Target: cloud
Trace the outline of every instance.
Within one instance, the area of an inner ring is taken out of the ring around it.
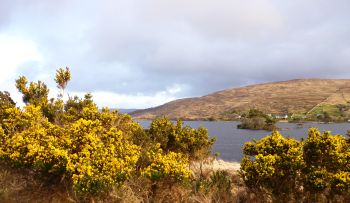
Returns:
[[[17,0],[9,1],[0,1],[0,35],[13,36],[35,44],[35,49],[42,58],[39,62],[34,56],[21,64],[21,70],[17,66],[11,74],[25,74],[36,80],[39,79],[47,81],[50,87],[55,87],[52,76],[58,67],[70,66],[72,70],[72,80],[68,87],[71,92],[91,92],[110,99],[102,99],[100,105],[110,104],[116,107],[131,107],[130,104],[140,107],[149,107],[175,98],[198,96],[222,89],[254,83],[301,78],[350,78],[350,43],[349,2],[345,0],[315,0],[305,1],[253,0],[249,1],[237,0],[172,0],[168,1],[154,0],[138,1],[134,0],[74,1],[23,1]],[[183,87],[172,93],[160,94],[175,85]],[[153,104],[149,98],[157,98]]]
[[[158,92],[151,96],[148,96],[140,93],[135,95],[129,94],[120,94],[111,92],[101,91],[93,92],[93,99],[99,107],[105,107],[103,106],[112,107],[122,107],[128,109],[141,109],[145,107],[145,103],[149,107],[154,107],[176,99],[175,95],[182,90],[181,85],[174,85],[166,89],[166,90]],[[86,94],[83,92],[72,92],[71,95],[77,95],[82,98]]]
[[[44,60],[37,49],[37,45],[33,42],[26,39],[19,38],[15,36],[0,35],[0,54],[1,58],[0,63],[0,83],[1,91],[10,91],[13,97],[18,101],[20,96],[15,89],[14,81],[17,77],[16,73],[21,72],[20,67],[27,63],[40,63]]]

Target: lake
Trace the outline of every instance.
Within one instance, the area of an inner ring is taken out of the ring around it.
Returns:
[[[219,158],[228,161],[240,162],[242,157],[242,148],[244,143],[253,139],[260,139],[271,133],[268,131],[260,130],[256,130],[236,129],[239,122],[231,121],[230,122],[224,121],[215,122],[207,121],[185,121],[184,124],[196,128],[202,126],[208,129],[209,137],[217,137],[216,143],[214,145],[214,153],[219,151],[220,155]],[[280,131],[285,137],[292,137],[299,140],[302,138],[307,138],[307,133],[309,128],[314,127],[318,128],[321,132],[330,130],[334,134],[340,134],[344,135],[350,128],[350,123],[334,123],[328,124],[310,123],[306,123],[302,126],[298,126],[293,123],[278,123],[277,126],[282,129]],[[138,121],[142,126],[148,128],[151,121],[142,120]]]

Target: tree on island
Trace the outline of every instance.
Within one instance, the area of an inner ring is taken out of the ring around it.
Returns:
[[[242,115],[241,124],[237,125],[237,128],[242,129],[262,130],[273,130],[277,128],[275,125],[277,120],[268,115],[257,109],[250,109],[248,113]]]

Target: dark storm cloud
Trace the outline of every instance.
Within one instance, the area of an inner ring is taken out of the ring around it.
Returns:
[[[350,23],[349,2],[344,0],[312,0],[308,1],[296,0],[290,1],[268,0],[235,1],[231,0],[184,0],[164,1],[160,0],[78,1],[18,1],[1,1],[0,16],[0,31],[30,39],[36,42],[45,59],[42,67],[36,68],[25,66],[21,73],[29,72],[33,75],[43,71],[52,74],[57,67],[67,65],[71,66],[74,79],[69,87],[73,91],[103,91],[121,94],[138,94],[153,95],[176,85],[181,87],[181,91],[176,91],[173,96],[178,97],[200,95],[235,86],[240,86],[252,83],[302,78],[350,78]]]

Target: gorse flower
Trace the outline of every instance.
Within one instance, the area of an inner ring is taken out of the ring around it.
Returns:
[[[292,198],[293,194],[307,193],[312,194],[316,194],[341,195],[350,193],[350,167],[349,163],[350,157],[350,151],[349,140],[340,135],[331,135],[330,132],[321,133],[315,128],[310,128],[307,139],[303,141],[298,141],[290,138],[286,138],[276,131],[270,135],[260,140],[246,143],[243,149],[244,157],[241,164],[241,173],[246,184],[252,191],[265,191],[280,199]]]
[[[126,180],[133,176],[141,175],[155,181],[163,179],[171,179],[175,181],[182,181],[189,178],[191,174],[188,168],[189,160],[198,159],[209,155],[214,140],[210,140],[206,130],[202,128],[197,130],[187,127],[183,127],[181,122],[174,124],[166,118],[155,120],[152,124],[150,130],[145,130],[128,115],[122,115],[105,107],[100,112],[89,93],[82,99],[75,97],[69,97],[65,103],[62,98],[71,76],[68,68],[57,71],[56,78],[57,86],[63,91],[57,98],[47,99],[49,90],[45,84],[40,81],[28,83],[27,79],[23,76],[16,81],[16,86],[23,95],[23,99],[26,105],[23,109],[16,107],[9,94],[0,92],[0,159],[11,166],[26,168],[46,176],[56,176],[67,179],[78,193],[93,193],[121,184]]]

